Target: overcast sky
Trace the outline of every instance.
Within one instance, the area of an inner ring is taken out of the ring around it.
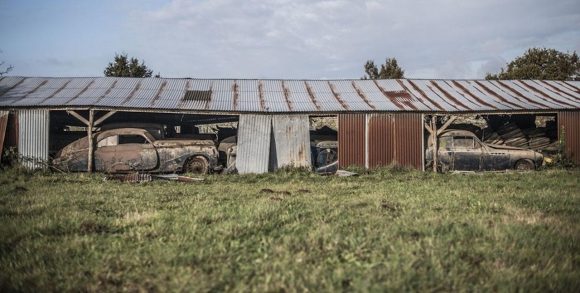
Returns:
[[[531,47],[547,47],[565,51],[580,51],[580,0],[566,0],[353,0],[248,0],[244,1],[224,0],[156,0],[52,1],[0,0],[0,58],[15,67],[10,75],[39,76],[102,76],[104,69],[117,53],[125,52],[146,62],[147,66],[167,77],[220,78],[286,78],[309,79],[360,78],[363,74],[363,65],[368,58],[380,63],[387,57],[396,57],[408,78],[483,78],[486,72],[496,72],[509,61]]]

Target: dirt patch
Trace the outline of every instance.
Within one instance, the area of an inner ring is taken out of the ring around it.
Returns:
[[[22,186],[15,186],[13,190],[12,191],[13,195],[18,195],[26,193],[28,190],[28,189]]]
[[[282,190],[283,191],[276,191],[271,189],[265,188],[266,189],[261,189],[259,193],[262,194],[275,194],[291,196],[291,192]]]

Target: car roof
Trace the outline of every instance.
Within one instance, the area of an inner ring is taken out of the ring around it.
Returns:
[[[440,137],[447,136],[471,136],[475,137],[476,135],[473,133],[469,131],[465,130],[452,129],[448,129],[448,130],[443,131],[440,136]]]

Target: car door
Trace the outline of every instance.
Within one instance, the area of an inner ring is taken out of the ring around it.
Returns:
[[[102,171],[113,172],[146,171],[156,169],[159,161],[156,150],[151,141],[141,134],[117,134],[116,141],[107,143],[106,145],[97,146],[95,153],[95,167],[102,168]]]
[[[482,166],[482,170],[504,170],[510,168],[510,157],[508,152],[501,150],[496,149],[489,147],[487,147],[483,155]]]
[[[474,137],[464,136],[455,136],[453,139],[453,170],[470,171],[476,171],[480,170],[482,155],[482,149],[480,144],[475,144]]]

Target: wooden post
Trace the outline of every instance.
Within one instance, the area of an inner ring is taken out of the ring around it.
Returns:
[[[93,109],[89,110],[89,122],[87,126],[88,138],[88,158],[87,171],[92,174],[93,168],[94,144],[93,137],[94,112]]]
[[[432,137],[433,153],[433,171],[437,173],[437,155],[438,151],[437,140],[437,132],[436,117],[434,114],[431,118]]]

